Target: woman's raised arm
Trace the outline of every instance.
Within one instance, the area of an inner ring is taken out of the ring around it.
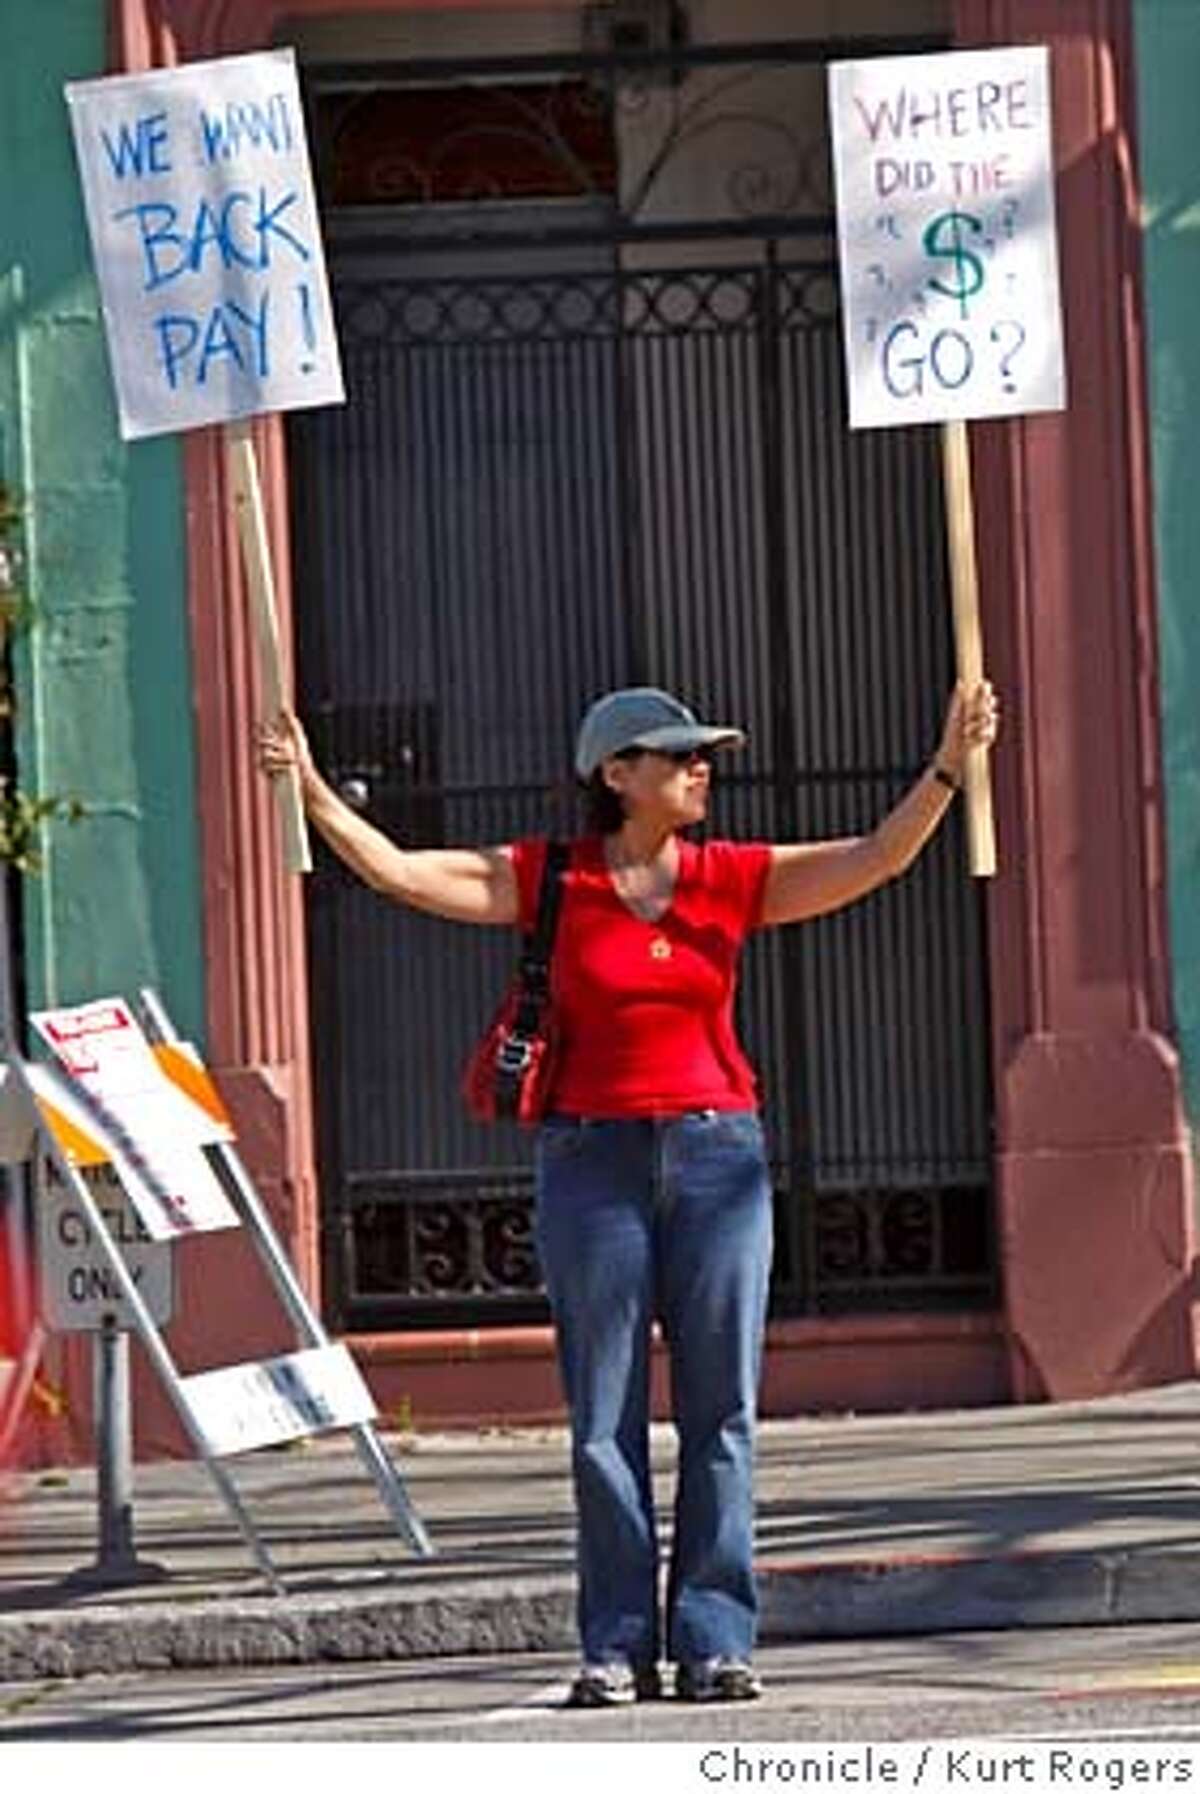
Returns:
[[[774,845],[765,889],[762,922],[766,926],[805,920],[842,908],[904,872],[939,826],[962,779],[967,753],[975,747],[991,747],[998,729],[998,708],[991,683],[984,681],[968,692],[960,683],[952,693],[938,750],[924,773],[870,834],[827,841]]]
[[[514,924],[519,916],[518,884],[511,856],[505,847],[406,850],[348,807],[317,770],[301,724],[291,710],[284,709],[273,723],[263,725],[259,733],[259,763],[268,776],[278,776],[296,767],[306,816],[337,856],[372,889],[406,905],[449,919],[482,924]]]

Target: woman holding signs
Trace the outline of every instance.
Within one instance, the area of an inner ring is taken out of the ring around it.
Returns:
[[[821,842],[777,843],[688,839],[708,811],[714,751],[743,741],[739,728],[702,723],[676,696],[645,686],[607,693],[582,718],[574,759],[588,809],[586,830],[570,845],[551,981],[563,1046],[536,1152],[537,1243],[555,1319],[562,1377],[570,1412],[577,1516],[581,1666],[568,1695],[571,1706],[612,1706],[659,1695],[661,1631],[656,1530],[649,1463],[649,1369],[652,1320],[661,1320],[669,1357],[680,1471],[665,1609],[665,1644],[679,1698],[703,1702],[754,1699],[753,1437],[771,1254],[771,1190],[753,1076],[731,1022],[740,947],[751,930],[804,921],[850,904],[904,872],[939,826],[961,784],[967,755],[995,741],[997,702],[987,681],[953,692],[936,752],[918,780],[869,834]],[[289,711],[261,731],[260,764],[270,776],[297,770],[308,819],[347,866],[384,896],[446,918],[532,930],[547,844],[539,838],[494,847],[404,850],[347,807],[316,770],[299,722]]]

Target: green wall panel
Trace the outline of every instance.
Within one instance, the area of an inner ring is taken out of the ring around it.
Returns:
[[[62,86],[104,70],[104,0],[56,0],[53,6],[23,8],[20,30],[7,33],[0,74],[0,477],[24,495],[27,511],[27,578],[35,620],[18,649],[20,782],[34,792],[75,797],[85,806],[85,819],[48,828],[44,870],[23,884],[26,965],[30,1002],[69,1002],[153,983],[189,1036],[203,1039],[203,967],[180,451],[174,439],[124,446],[120,441]]]
[[[1156,548],[1159,595],[1163,749],[1167,793],[1169,906],[1171,925],[1173,991],[1190,1119],[1200,1121],[1200,701],[1200,507],[1196,498],[1196,468],[1200,445],[1200,334],[1195,313],[1200,283],[1200,109],[1195,98],[1200,77],[1200,9],[1195,0],[1136,0],[1135,21],[1139,95],[1139,149],[1144,197],[1144,235]]]

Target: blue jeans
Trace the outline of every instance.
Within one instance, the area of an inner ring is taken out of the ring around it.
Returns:
[[[578,1524],[578,1619],[585,1661],[648,1665],[660,1656],[657,1541],[649,1457],[649,1374],[652,1319],[659,1316],[668,1348],[679,1463],[667,1600],[667,1655],[678,1661],[750,1656],[757,1626],[752,1542],[754,1420],[771,1259],[772,1207],[761,1125],[755,1113],[699,1111],[664,1120],[549,1119],[540,1129],[537,1151],[537,1244],[556,1323],[560,1366],[571,1419],[573,1472]]]

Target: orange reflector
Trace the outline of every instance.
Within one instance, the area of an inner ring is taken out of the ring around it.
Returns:
[[[154,1043],[153,1050],[163,1074],[220,1126],[233,1131],[231,1118],[207,1070],[193,1059],[188,1051],[172,1043]]]
[[[98,1140],[86,1133],[66,1115],[39,1093],[36,1100],[43,1119],[51,1130],[57,1143],[74,1166],[79,1167],[103,1165],[109,1163],[109,1154]]]

